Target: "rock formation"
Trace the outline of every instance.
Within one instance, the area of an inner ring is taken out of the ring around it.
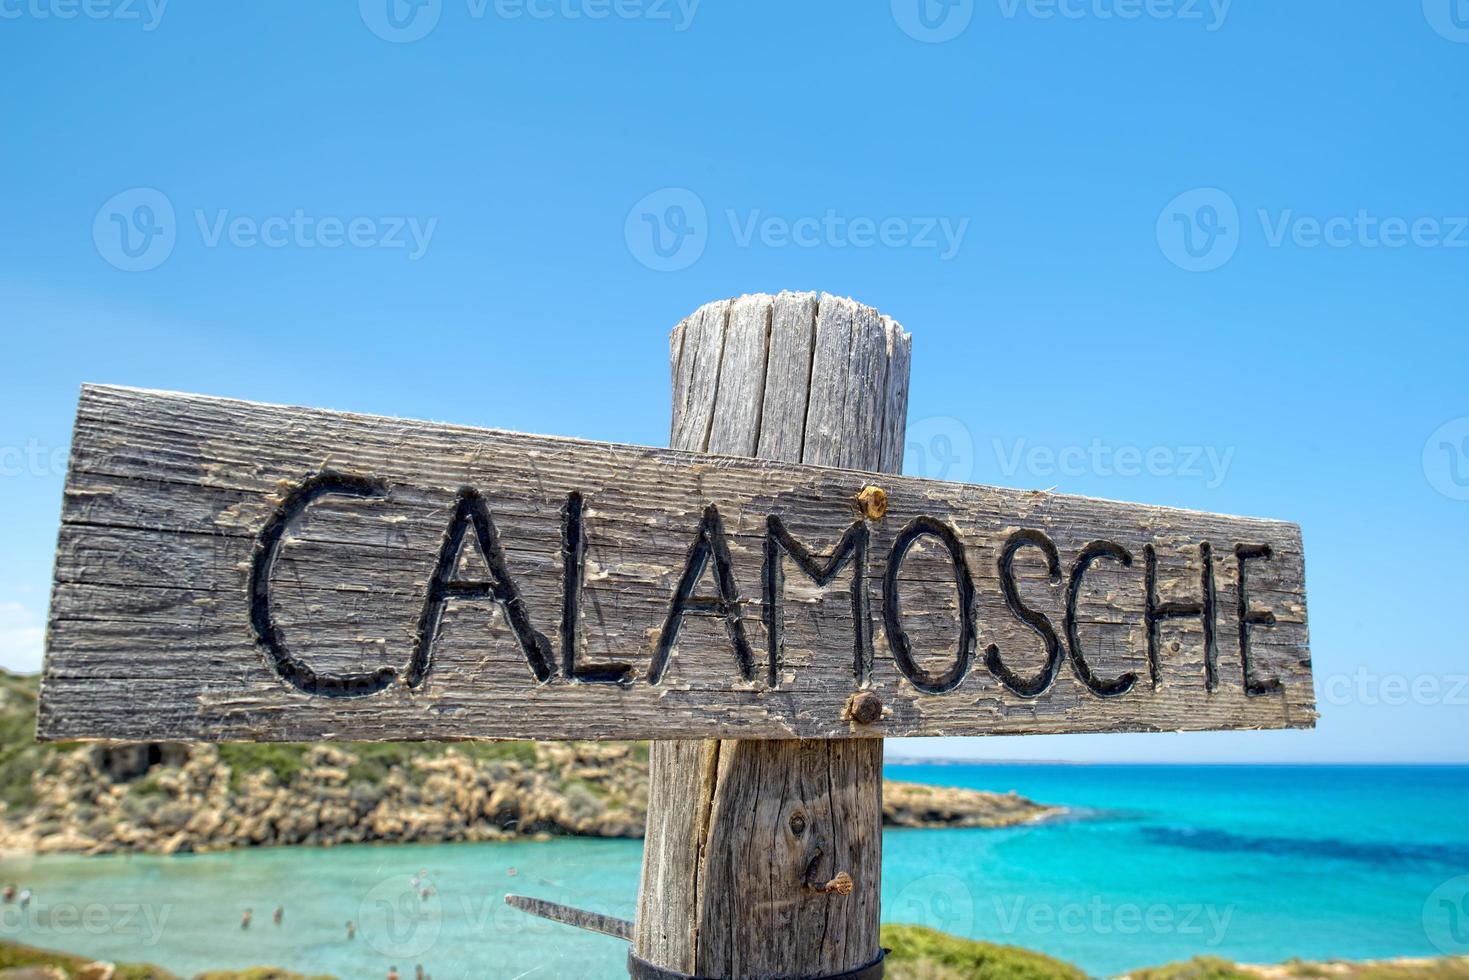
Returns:
[[[232,766],[217,746],[84,746],[57,754],[46,768],[32,776],[33,803],[0,819],[0,848],[48,853],[193,852],[271,845],[334,845],[369,842],[435,842],[496,840],[516,835],[562,834],[629,838],[642,837],[647,799],[646,749],[637,744],[576,742],[524,745],[521,760],[473,758],[471,746],[412,750],[386,767],[370,768],[356,751],[328,744],[293,747],[300,757],[284,776],[273,768]],[[1017,796],[890,782],[885,789],[885,821],[901,827],[996,827],[1031,821],[1055,812]]]

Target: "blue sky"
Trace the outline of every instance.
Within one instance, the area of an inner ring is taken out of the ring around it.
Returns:
[[[34,667],[45,610],[68,436],[78,384],[102,381],[656,445],[668,438],[667,330],[701,302],[747,292],[813,288],[853,296],[894,316],[914,333],[909,473],[1296,520],[1304,527],[1321,723],[1316,732],[945,740],[893,743],[893,753],[1088,760],[1469,761],[1469,660],[1462,622],[1469,541],[1469,353],[1464,296],[1469,263],[1469,4],[1464,1],[898,0],[865,4],[701,0],[363,0],[356,4],[0,0],[0,69],[9,91],[0,132],[0,325],[9,359],[0,405],[1,664]]]

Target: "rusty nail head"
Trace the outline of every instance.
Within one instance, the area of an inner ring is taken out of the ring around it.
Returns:
[[[835,894],[843,896],[850,895],[854,889],[854,883],[850,875],[846,871],[836,873],[835,877],[826,883],[814,886],[815,891],[826,894]]]
[[[886,514],[888,505],[886,492],[880,487],[873,485],[867,485],[859,493],[857,499],[860,510],[864,518],[870,521],[881,521]]]
[[[880,698],[875,694],[869,691],[862,691],[853,695],[848,704],[848,714],[852,721],[862,725],[869,725],[877,721],[881,718],[883,707]]]

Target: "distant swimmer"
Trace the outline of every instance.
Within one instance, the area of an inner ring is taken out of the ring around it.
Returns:
[[[423,967],[420,963],[415,966],[415,980],[425,980],[425,975]]]
[[[253,915],[253,910],[247,908],[243,913],[240,926],[242,930],[247,929],[250,927]]]
[[[283,906],[277,906],[274,911],[273,916],[273,923],[278,926],[282,924],[283,918]]]
[[[4,902],[9,903],[14,899],[16,892],[16,886],[13,884],[8,884],[3,891],[3,898]]]
[[[391,966],[387,975],[387,980],[401,980],[398,972],[396,966]]]
[[[31,900],[32,894],[31,889],[27,888],[21,890],[18,895],[20,907],[23,909],[27,908]]]
[[[346,937],[348,940],[352,940],[355,936],[355,925],[350,919],[345,923]]]
[[[506,870],[506,875],[510,877],[514,877],[518,875],[518,868],[512,866]]]

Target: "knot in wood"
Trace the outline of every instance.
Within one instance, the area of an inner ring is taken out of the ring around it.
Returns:
[[[881,700],[877,695],[869,691],[862,691],[853,695],[850,699],[847,706],[847,715],[853,722],[863,725],[869,725],[876,722],[881,718],[883,707]]]
[[[867,485],[859,493],[857,499],[859,509],[863,517],[869,521],[880,521],[886,516],[888,505],[887,494],[882,488],[875,485]]]

